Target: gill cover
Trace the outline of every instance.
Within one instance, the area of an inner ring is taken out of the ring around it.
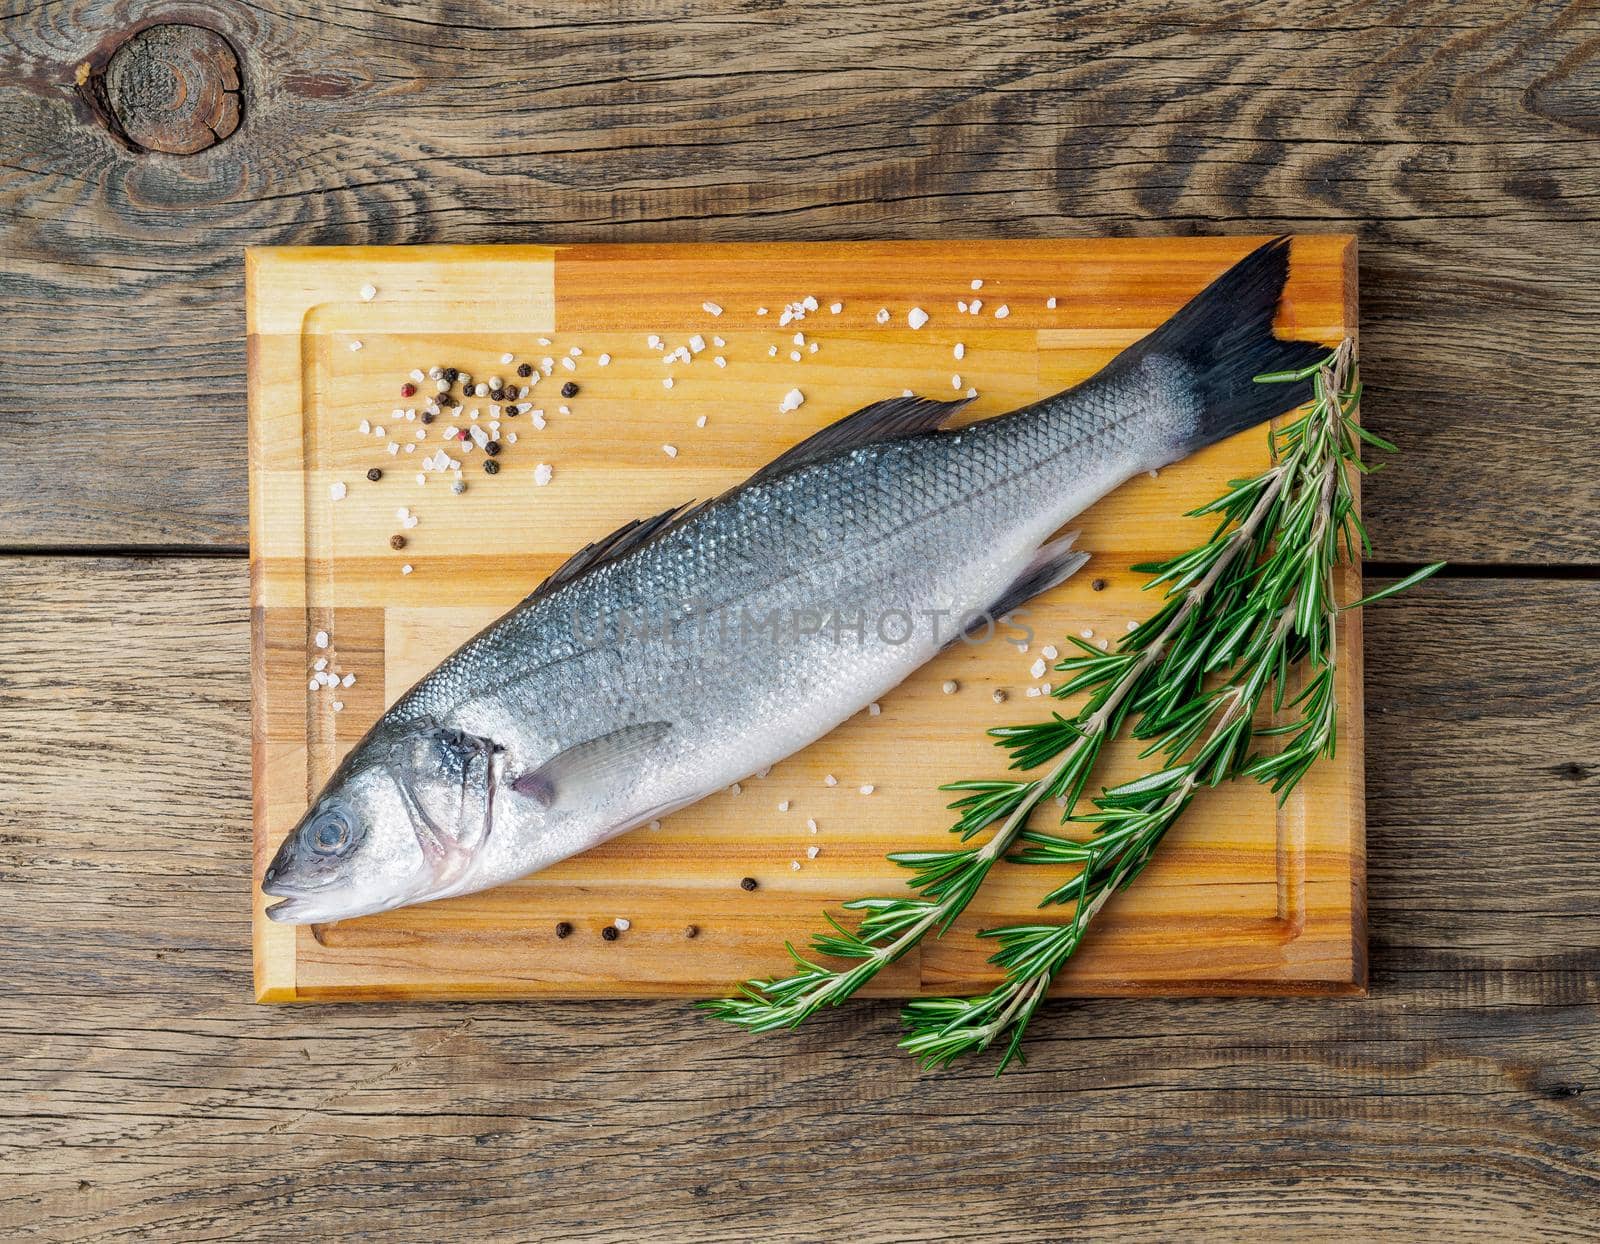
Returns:
[[[481,846],[491,831],[496,784],[495,756],[501,749],[490,740],[422,718],[392,743],[389,764],[411,815],[422,851],[436,867],[443,859],[469,856]]]

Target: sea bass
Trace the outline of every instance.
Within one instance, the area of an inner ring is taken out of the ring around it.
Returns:
[[[1271,328],[1289,268],[1285,238],[1253,251],[1154,331],[1081,384],[1010,413],[952,430],[941,426],[966,403],[896,397],[859,410],[804,441],[719,498],[631,523],[582,550],[511,611],[474,637],[400,698],[343,760],[263,875],[275,921],[329,922],[482,889],[531,873],[723,788],[806,746],[887,692],[941,650],[1065,579],[1086,560],[1057,529],[1117,485],[1302,403],[1306,386],[1254,384],[1257,373],[1303,368],[1325,352],[1318,345],[1277,339]]]

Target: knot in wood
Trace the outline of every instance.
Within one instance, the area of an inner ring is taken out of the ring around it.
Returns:
[[[197,153],[225,139],[237,129],[241,118],[241,80],[238,58],[228,40],[214,30],[186,24],[158,24],[139,31],[115,49],[103,71],[89,85],[99,118],[131,149],[184,155]]]

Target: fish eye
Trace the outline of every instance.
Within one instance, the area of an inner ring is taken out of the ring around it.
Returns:
[[[348,843],[350,836],[350,825],[348,819],[339,811],[329,811],[322,814],[312,827],[311,842],[314,849],[321,854],[332,854],[337,852]]]

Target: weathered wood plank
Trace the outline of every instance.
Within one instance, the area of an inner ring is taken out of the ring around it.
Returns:
[[[1373,610],[1367,625],[1372,997],[1362,1000],[1120,1000],[1054,1004],[1034,1032],[1031,1063],[995,1082],[981,1063],[926,1077],[892,1050],[894,1009],[876,1002],[828,1015],[792,1038],[749,1038],[670,1003],[261,1008],[249,998],[248,588],[239,560],[0,559],[0,957],[7,981],[0,1003],[0,1230],[40,1239],[182,1238],[435,1239],[444,1234],[556,1239],[885,1240],[951,1235],[983,1241],[1059,1239],[1062,1229],[1165,1241],[1178,1221],[1191,1233],[1366,1237],[1385,1232],[1588,1240],[1600,1199],[1600,912],[1594,788],[1600,737],[1589,694],[1600,672],[1600,584],[1443,581]]]
[[[1600,8],[1552,0],[1510,7],[1484,0],[1368,4],[1173,3],[970,6],[961,0],[764,7],[728,0],[590,9],[558,19],[470,0],[454,7],[219,3],[198,7],[46,0],[8,15],[0,55],[0,299],[0,544],[14,546],[244,544],[244,389],[240,249],[247,244],[1011,236],[1357,230],[1362,234],[1363,346],[1372,386],[1365,417],[1410,452],[1368,492],[1379,557],[1497,562],[1591,561],[1600,524],[1589,401],[1600,365],[1600,294],[1596,294]],[[193,156],[136,153],[117,141],[73,88],[75,74],[157,16],[216,28],[239,55],[244,120],[237,132]],[[1567,489],[1548,489],[1550,446],[1558,446]]]

